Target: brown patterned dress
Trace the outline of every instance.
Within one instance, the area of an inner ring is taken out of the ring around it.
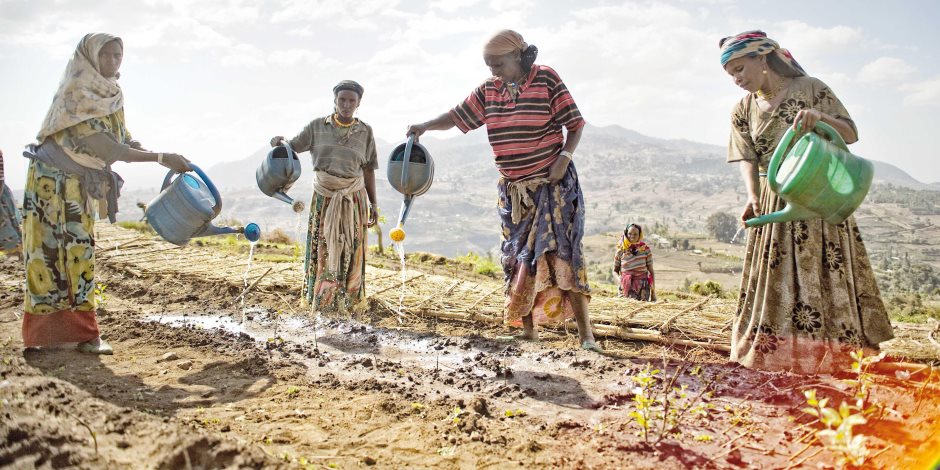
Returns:
[[[830,225],[819,219],[770,224],[748,230],[747,244],[739,301],[733,325],[731,359],[748,367],[772,370],[788,370],[803,374],[826,373],[848,367],[848,352],[859,348],[878,349],[880,343],[894,337],[855,218],[851,217],[839,225]],[[759,109],[756,94],[747,95],[734,107],[728,157],[729,163],[744,160],[756,161],[763,176],[776,145],[801,109],[815,109],[855,126],[847,111],[829,87],[814,77],[799,77],[793,79],[781,104],[769,113]],[[760,182],[760,209],[765,214],[782,209],[786,202],[772,192],[762,175]]]

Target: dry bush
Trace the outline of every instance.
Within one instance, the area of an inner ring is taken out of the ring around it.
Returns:
[[[291,236],[287,234],[287,232],[280,228],[275,228],[274,230],[264,235],[263,238],[266,242],[277,244],[284,244],[289,245],[294,243],[294,242]]]

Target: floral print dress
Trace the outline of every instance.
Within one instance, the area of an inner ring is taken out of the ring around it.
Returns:
[[[893,333],[855,217],[850,217],[840,225],[830,225],[820,219],[769,224],[749,230],[739,300],[733,324],[731,360],[749,367],[772,370],[787,370],[805,374],[828,373],[848,367],[848,352],[859,348],[878,349],[879,343],[893,338]],[[815,109],[855,126],[847,111],[829,87],[819,80],[811,77],[793,78],[782,103],[768,113],[760,109],[754,93],[747,96],[734,107],[728,162],[748,160],[757,162],[761,173],[760,208],[764,214],[783,209],[785,202],[769,189],[764,176],[777,144],[800,110]]]
[[[24,343],[27,347],[86,341],[96,338],[99,334],[95,315],[97,304],[95,298],[94,214],[90,210],[79,176],[67,173],[37,160],[30,160],[23,203],[24,215],[23,243],[26,267],[26,294],[24,300],[25,315],[23,326]],[[85,154],[90,151],[81,144],[83,138],[96,133],[109,133],[122,142],[131,139],[123,124],[123,111],[106,117],[89,119],[50,136],[60,145]]]

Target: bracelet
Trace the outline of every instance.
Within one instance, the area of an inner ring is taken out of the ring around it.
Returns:
[[[573,153],[566,150],[562,150],[559,154],[559,156],[564,156],[568,158],[569,160],[573,160]]]
[[[163,163],[164,153],[158,153],[157,156],[157,163],[161,164]]]

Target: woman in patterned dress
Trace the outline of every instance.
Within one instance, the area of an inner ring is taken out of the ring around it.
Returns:
[[[877,350],[880,343],[894,336],[860,232],[852,216],[841,224],[831,225],[819,219],[770,224],[749,229],[739,302],[733,325],[731,359],[748,367],[811,374],[832,372],[847,367],[850,351],[862,348]],[[788,52],[760,31],[750,31],[720,40],[721,64],[737,85],[749,92],[735,106],[731,115],[732,128],[727,161],[738,162],[748,197],[741,219],[745,220],[782,209],[786,203],[766,185],[767,166],[778,142],[790,126],[805,133],[821,121],[836,129],[848,144],[859,140],[856,127],[848,112],[830,88],[819,79],[808,76]]]
[[[355,116],[365,89],[355,81],[343,80],[333,88],[335,109],[333,113],[313,120],[296,136],[288,141],[294,152],[310,151],[315,173],[313,194],[307,235],[303,292],[306,300],[315,311],[360,311],[366,308],[365,277],[367,242],[367,229],[377,223],[377,206],[374,171],[378,168],[377,153],[372,127]],[[272,147],[286,140],[282,135],[271,138]]]
[[[582,246],[584,227],[584,200],[572,158],[580,140],[585,122],[567,88],[556,72],[548,66],[533,64],[537,54],[535,46],[526,44],[519,32],[504,30],[493,36],[483,49],[484,61],[493,75],[477,88],[458,106],[430,121],[409,126],[406,135],[419,136],[429,130],[446,130],[456,126],[465,133],[485,125],[501,177],[498,183],[499,199],[498,208],[502,224],[502,262],[506,284],[505,319],[509,325],[522,325],[524,339],[537,339],[536,326],[540,323],[556,323],[573,316],[577,323],[581,348],[602,351],[595,342],[588,314],[590,292]]]
[[[94,236],[95,215],[107,216],[113,224],[122,178],[111,170],[112,162],[155,162],[179,172],[190,170],[188,161],[182,155],[146,151],[132,138],[125,125],[122,91],[117,81],[123,56],[123,41],[119,38],[105,33],[93,33],[85,36],[78,45],[67,67],[37,138],[38,144],[29,144],[23,155],[30,159],[24,196],[24,218],[23,243],[27,276],[23,328],[24,345],[30,348],[77,342],[79,351],[97,354],[112,354],[112,347],[100,337],[96,318]]]

